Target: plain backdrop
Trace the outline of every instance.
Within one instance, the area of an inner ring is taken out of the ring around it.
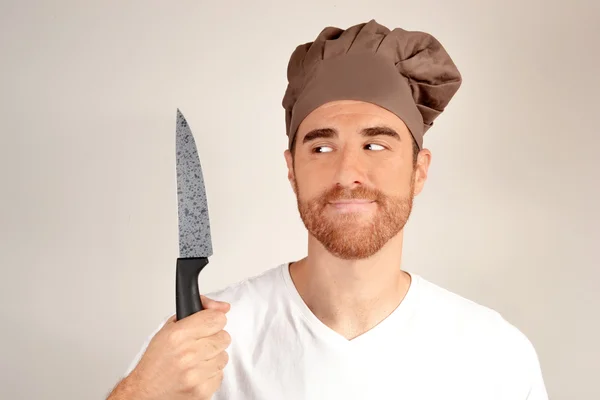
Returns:
[[[600,399],[600,315],[600,143],[598,123],[600,86],[600,3],[596,1],[478,1],[474,0],[364,1],[86,1],[0,1],[0,6],[0,246],[1,284],[0,399],[105,399],[151,332],[174,311],[174,275],[178,246],[175,158],[175,120],[177,107],[184,113],[197,140],[207,189],[215,255],[200,277],[201,292],[211,291],[305,255],[306,236],[287,177],[283,154],[287,142],[281,100],[285,90],[287,61],[296,45],[312,41],[325,26],[347,27],[373,19],[387,26],[431,32],[442,42],[463,74],[464,84],[452,102],[424,139],[433,156],[430,176],[407,227],[403,267],[455,292],[498,311],[527,335],[537,349],[551,399]]]

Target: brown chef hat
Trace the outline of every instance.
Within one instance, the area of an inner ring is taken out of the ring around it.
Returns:
[[[337,100],[357,100],[374,103],[397,115],[406,124],[421,149],[423,136],[432,125],[435,118],[440,115],[463,82],[459,71],[441,44],[430,34],[396,28],[392,31],[372,20],[367,23],[359,24],[344,30],[330,26],[321,31],[315,41],[298,46],[290,57],[287,71],[288,85],[282,102],[286,115],[286,126],[290,148],[300,122],[312,111],[327,102]]]

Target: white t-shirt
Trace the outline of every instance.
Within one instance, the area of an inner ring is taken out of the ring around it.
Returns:
[[[303,302],[290,277],[288,264],[283,264],[217,292],[206,294],[210,298],[231,303],[226,329],[233,339],[228,351],[230,360],[224,371],[224,380],[213,400],[338,400],[393,399],[416,400],[548,400],[536,351],[528,339],[495,311],[473,302],[440,287],[413,273],[411,285],[404,300],[391,315],[371,330],[352,340],[348,340],[322,323]],[[154,333],[149,337],[127,372],[134,368]]]

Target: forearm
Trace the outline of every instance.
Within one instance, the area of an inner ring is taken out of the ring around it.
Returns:
[[[139,385],[137,385],[134,376],[130,375],[119,382],[108,396],[106,400],[147,400],[147,396],[144,395],[143,391],[141,391]]]

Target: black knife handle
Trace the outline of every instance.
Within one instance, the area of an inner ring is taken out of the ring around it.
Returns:
[[[178,258],[176,268],[176,306],[177,320],[180,320],[197,312],[203,309],[200,298],[198,283],[198,278],[201,271],[209,262],[208,258],[200,257],[196,258]]]

